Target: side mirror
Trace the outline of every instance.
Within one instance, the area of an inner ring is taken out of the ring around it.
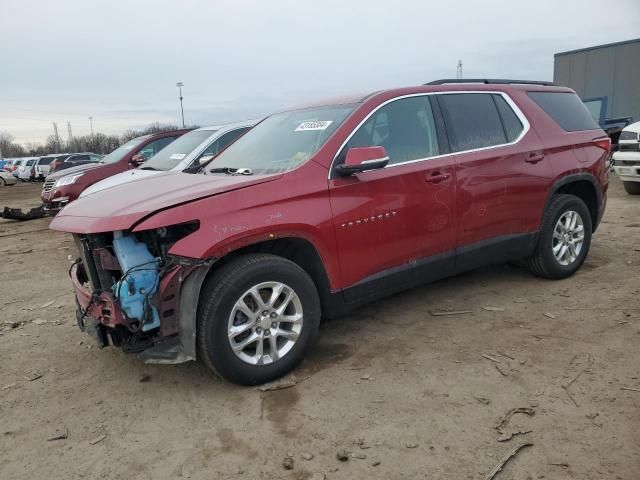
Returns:
[[[132,165],[139,166],[143,163],[144,163],[146,159],[144,155],[139,153],[131,157],[130,164],[131,162]]]
[[[213,158],[213,155],[204,155],[197,159],[197,160],[196,164],[201,165],[205,164],[207,162],[212,158]]]
[[[342,176],[346,176],[365,171],[384,168],[389,163],[389,158],[384,147],[380,146],[373,146],[371,147],[353,147],[348,150],[346,156],[344,163],[336,167],[337,172]]]

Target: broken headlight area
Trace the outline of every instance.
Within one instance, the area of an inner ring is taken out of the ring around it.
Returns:
[[[73,264],[70,271],[78,305],[78,325],[96,337],[100,346],[110,345],[121,346],[125,351],[140,352],[152,346],[159,337],[165,337],[178,334],[178,301],[180,284],[186,274],[185,267],[175,264],[166,253],[175,242],[197,229],[197,224],[185,224],[135,234],[121,231],[101,234],[81,235],[74,236],[81,257]]]

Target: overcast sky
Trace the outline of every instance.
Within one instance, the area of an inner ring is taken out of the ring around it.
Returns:
[[[89,133],[89,116],[93,116],[95,130],[114,134],[157,121],[179,123],[179,106],[176,82],[182,80],[186,122],[203,126],[265,115],[293,104],[346,93],[367,92],[388,87],[412,85],[443,77],[455,77],[458,59],[462,59],[464,77],[501,77],[551,80],[553,76],[553,53],[640,37],[640,0],[618,0],[609,6],[604,0],[470,1],[384,0],[248,1],[57,0],[0,0],[0,130],[12,133],[18,142],[45,141],[55,120],[64,139],[68,120],[76,136]]]

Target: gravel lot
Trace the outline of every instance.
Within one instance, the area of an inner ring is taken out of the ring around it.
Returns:
[[[378,302],[347,317],[323,324],[318,345],[296,373],[297,386],[268,392],[231,385],[214,378],[200,365],[150,366],[116,349],[99,350],[75,325],[67,256],[74,253],[70,237],[47,230],[48,218],[21,223],[0,220],[0,362],[0,479],[80,478],[127,479],[193,478],[379,479],[482,479],[518,443],[533,443],[518,452],[496,479],[637,479],[640,468],[640,253],[640,198],[625,195],[617,178],[612,177],[607,212],[583,269],[573,278],[555,282],[538,279],[511,265],[478,270]],[[0,189],[0,206],[26,207],[38,204],[40,185],[21,184]],[[515,414],[499,434],[495,425],[513,408],[532,409]],[[459,315],[432,315],[447,310],[471,310]],[[66,439],[49,440],[62,431]],[[346,462],[336,456],[346,450]]]

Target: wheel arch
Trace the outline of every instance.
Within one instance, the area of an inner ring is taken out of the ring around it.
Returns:
[[[321,304],[321,311],[323,316],[331,316],[335,306],[335,295],[332,295],[329,277],[319,251],[313,243],[306,238],[291,236],[256,242],[229,251],[209,265],[198,267],[187,276],[181,289],[180,298],[179,334],[183,350],[190,358],[196,358],[196,329],[202,291],[206,280],[225,264],[237,257],[252,253],[268,253],[286,258],[300,266],[311,278],[317,288]]]
[[[595,232],[598,226],[599,220],[599,211],[602,200],[602,193],[599,188],[596,178],[591,173],[576,173],[561,178],[556,181],[551,188],[545,204],[545,210],[550,203],[553,196],[557,194],[570,194],[576,196],[585,202],[590,214],[592,223],[592,231]]]

